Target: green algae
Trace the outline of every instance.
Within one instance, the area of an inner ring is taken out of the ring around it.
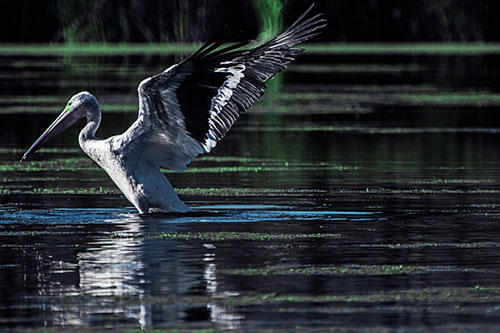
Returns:
[[[49,195],[58,194],[75,195],[90,194],[94,195],[99,194],[116,194],[121,193],[117,189],[113,188],[109,188],[100,186],[101,187],[79,188],[70,189],[60,188],[32,188],[33,193],[38,194],[42,194]]]
[[[289,162],[285,160],[268,160],[258,159],[245,162],[245,159],[238,160],[236,159],[225,159],[200,159],[200,161],[208,161],[218,163],[224,163],[230,161],[237,161],[248,165],[232,165],[196,166],[196,163],[188,167],[184,173],[235,173],[250,172],[254,173],[261,172],[286,172],[327,170],[338,171],[357,170],[356,166],[341,165],[324,162],[309,164],[293,162]],[[101,170],[91,160],[84,156],[63,159],[59,158],[55,159],[48,159],[40,161],[31,161],[15,162],[9,161],[6,163],[0,163],[0,171],[6,172],[9,171],[13,172],[58,171],[92,171]],[[175,173],[177,172],[167,169],[161,169],[167,173]]]
[[[50,195],[118,195],[122,193],[116,188],[113,188],[104,186],[83,188],[81,187],[70,188],[52,187],[39,187],[21,186],[17,185],[15,186],[0,186],[0,194],[6,195],[11,194],[27,194]]]
[[[127,333],[214,333],[223,332],[226,330],[222,330],[213,328],[200,328],[194,329],[192,328],[188,329],[168,328],[166,329],[125,329],[124,332]]]
[[[484,90],[462,92],[458,91],[453,92],[442,90],[436,90],[431,92],[424,89],[423,91],[401,92],[385,92],[382,94],[378,94],[370,92],[361,92],[351,93],[339,91],[310,92],[290,93],[283,93],[276,97],[278,99],[284,102],[309,101],[309,102],[336,101],[337,105],[341,101],[347,102],[352,101],[368,103],[375,105],[430,105],[453,106],[489,106],[500,105],[500,94]],[[311,108],[317,108],[314,103]],[[293,104],[286,108],[293,108]]]
[[[261,158],[241,156],[223,156],[205,155],[196,158],[197,161],[209,162],[224,163],[228,162],[249,163],[282,163],[284,164],[289,162],[285,159],[275,158]]]
[[[165,304],[179,304],[204,305],[208,303],[235,306],[277,305],[281,303],[294,303],[298,304],[311,303],[321,305],[329,303],[371,303],[375,304],[393,302],[410,303],[415,305],[420,303],[435,304],[445,303],[450,304],[464,302],[473,302],[479,304],[487,304],[500,301],[500,289],[495,287],[485,287],[478,285],[471,287],[439,287],[414,288],[397,290],[384,290],[360,293],[311,295],[298,293],[263,293],[232,295],[222,295],[210,296],[196,295],[184,296],[180,295],[154,296],[147,295],[140,297],[114,296],[112,300],[121,304],[154,304],[158,305]],[[79,298],[72,296],[76,300]]]
[[[468,242],[464,243],[446,242],[421,242],[413,243],[381,244],[359,244],[358,246],[361,248],[377,248],[400,249],[409,249],[432,248],[442,248],[465,249],[479,249],[496,248],[500,248],[500,243],[496,242],[487,241],[485,242]]]
[[[464,287],[452,288],[454,287],[412,289],[353,294],[344,295],[340,294],[314,295],[272,293],[240,296],[231,296],[226,299],[222,299],[222,302],[226,302],[234,305],[238,304],[247,305],[257,305],[277,303],[329,303],[333,302],[352,303],[374,303],[397,302],[409,302],[413,303],[422,302],[429,302],[433,303],[471,301],[471,302],[486,303],[500,301],[500,288],[489,288],[478,286],[474,287]],[[489,292],[486,296],[484,292]]]
[[[395,183],[417,184],[422,185],[455,185],[478,184],[492,184],[496,183],[496,179],[450,179],[435,178],[431,179],[427,179],[413,180],[404,179],[396,180]]]
[[[254,188],[232,187],[226,187],[204,188],[197,187],[193,188],[176,188],[176,193],[183,195],[215,196],[232,197],[237,196],[242,197],[269,196],[267,197],[298,196],[314,196],[323,195],[327,193],[325,190],[319,189],[307,189],[285,188]]]
[[[344,171],[356,169],[356,167],[326,163],[324,162],[315,163],[314,165],[296,163],[292,164],[287,162],[281,162],[277,164],[273,163],[269,164],[262,162],[256,165],[230,166],[199,167],[193,166],[186,169],[185,173],[232,173],[251,172],[255,173],[262,172],[282,172],[287,171],[291,172],[304,171],[332,170],[333,171]],[[164,169],[165,172],[174,172],[167,169]]]
[[[298,234],[290,233],[271,233],[249,232],[226,232],[177,232],[146,235],[141,234],[119,233],[114,233],[109,236],[112,238],[116,238],[125,239],[129,238],[164,239],[169,239],[189,241],[193,240],[198,241],[210,241],[214,242],[229,241],[284,241],[303,240],[326,239],[336,239],[340,238],[340,234],[330,233],[302,233]]]
[[[290,125],[286,127],[276,126],[264,126],[260,125],[253,127],[248,127],[247,130],[265,132],[320,132],[343,133],[371,134],[392,135],[396,134],[401,135],[406,135],[430,133],[438,134],[439,133],[475,133],[496,134],[500,133],[500,128],[480,127],[403,127],[399,126],[393,127],[386,127],[350,126],[320,125]]]
[[[256,276],[291,275],[306,276],[315,275],[344,276],[358,275],[365,276],[396,275],[406,274],[405,275],[427,274],[437,272],[455,272],[459,271],[468,272],[480,271],[472,269],[462,269],[452,266],[430,266],[404,265],[371,265],[327,266],[314,265],[306,266],[284,265],[278,265],[255,268],[227,269],[222,272],[233,275]]]
[[[36,172],[49,171],[53,172],[68,171],[76,172],[77,171],[94,171],[101,170],[86,157],[71,157],[73,158],[59,159],[51,159],[40,161],[32,161],[14,162],[10,161],[7,163],[0,164],[0,172]]]
[[[198,188],[176,188],[175,191],[180,195],[185,195],[211,197],[232,197],[236,196],[241,197],[253,197],[264,196],[271,197],[312,196],[317,196],[324,195],[326,191],[318,189],[298,189],[290,188],[286,189],[270,188],[237,188],[231,187],[209,188]],[[68,195],[77,194],[79,195],[84,194],[92,195],[107,194],[118,194],[122,193],[117,188],[105,186],[95,187],[80,187],[68,188],[56,186],[52,187],[31,187],[30,185],[20,186],[19,184],[7,185],[10,181],[2,181],[3,185],[0,186],[0,193],[4,194],[19,193],[44,194],[47,195],[59,195],[64,194]],[[56,179],[41,179],[41,181],[51,182],[54,181],[62,181],[57,177]]]
[[[378,314],[397,315],[401,313],[413,315],[435,313],[443,314],[448,318],[469,318],[473,316],[482,320],[486,312],[486,318],[493,318],[491,312],[500,300],[500,296],[497,290],[486,291],[475,287],[431,287],[417,288],[413,287],[405,289],[380,288],[374,291],[368,292],[354,290],[335,293],[330,292],[319,294],[296,292],[260,292],[224,293],[224,291],[206,295],[201,293],[195,294],[166,293],[162,295],[143,295],[139,296],[120,294],[104,297],[85,295],[85,301],[90,301],[101,307],[109,303],[126,308],[137,306],[153,307],[169,306],[191,308],[199,307],[204,308],[208,305],[212,308],[222,309],[231,313],[246,314],[261,313],[265,312],[274,315],[296,316],[301,320],[306,310],[308,317],[312,315],[316,317],[331,316],[339,317],[349,315],[366,316],[373,313]],[[353,332],[352,324],[337,323],[332,325],[319,324],[315,321],[294,321],[294,326],[281,329],[274,327],[270,329],[257,329],[258,332],[292,331],[331,332]],[[227,332],[228,328],[196,327],[182,326],[172,325],[165,329],[143,329],[122,327],[123,332],[166,332],[170,333],[185,332],[209,333],[222,331]],[[486,331],[491,330],[491,326],[471,325],[464,326],[462,322],[458,325],[427,325],[418,331],[433,329],[459,331]],[[62,309],[74,307],[82,302],[82,295],[62,295],[56,298]],[[392,327],[375,325],[369,321],[368,326],[356,325],[354,330],[382,332],[390,332]],[[102,331],[106,328],[91,326],[95,331]],[[71,326],[65,326],[66,330],[72,331]],[[279,328],[284,327],[281,322]],[[81,331],[79,327],[74,331]],[[410,326],[400,325],[405,328]],[[53,329],[48,328],[49,333]]]
[[[298,102],[308,102],[309,107],[313,110],[320,109],[325,102],[335,102],[335,104],[351,102],[364,103],[368,103],[375,106],[382,105],[430,105],[453,106],[483,106],[496,105],[500,104],[500,95],[494,92],[482,90],[472,91],[453,91],[439,90],[424,87],[411,91],[400,91],[403,89],[385,91],[378,89],[367,90],[350,92],[333,90],[329,91],[301,92],[283,92],[273,98],[286,104],[285,111],[295,113],[297,108],[303,108],[303,105],[294,105]],[[260,112],[262,112],[267,108],[259,106]],[[374,67],[372,71],[376,72],[378,67]]]
[[[404,98],[411,103],[420,105],[422,104],[445,105],[500,105],[500,95],[486,92],[460,92],[456,93],[444,93],[422,94],[410,94]]]
[[[291,64],[286,71],[301,73],[314,74],[332,74],[336,73],[355,74],[378,73],[400,73],[413,72],[411,73],[426,71],[430,70],[430,67],[417,64],[395,64],[373,63],[364,64],[364,63],[357,64],[345,63],[344,64],[340,63],[341,64]]]
[[[44,147],[38,150],[39,153],[50,154],[75,154],[79,152],[81,152],[80,148],[71,148],[51,147]],[[21,154],[25,152],[26,152],[26,148],[14,148],[0,147],[0,154]],[[30,161],[25,161],[28,162]]]
[[[231,187],[209,188],[203,188],[197,187],[195,188],[177,188],[176,192],[181,195],[191,195],[214,196],[251,196],[258,195],[258,193],[266,192],[265,190],[261,191],[255,190],[256,189],[237,187],[239,188]],[[275,191],[269,190],[266,194],[276,193]]]

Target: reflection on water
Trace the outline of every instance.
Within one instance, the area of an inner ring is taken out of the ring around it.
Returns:
[[[238,288],[229,288],[218,272],[219,265],[226,270],[233,267],[238,256],[224,254],[225,243],[261,242],[256,253],[261,252],[260,247],[271,249],[266,242],[337,238],[337,235],[311,233],[306,226],[303,233],[275,232],[273,223],[278,220],[284,223],[309,221],[313,218],[322,223],[327,219],[360,221],[359,216],[370,216],[377,213],[326,211],[309,212],[289,210],[286,206],[235,206],[204,207],[186,217],[161,216],[145,217],[126,212],[99,210],[10,211],[6,209],[2,211],[1,223],[4,227],[0,236],[4,241],[1,251],[0,264],[7,278],[0,282],[2,289],[10,288],[9,297],[3,305],[4,317],[13,312],[12,324],[36,323],[43,318],[45,325],[94,325],[104,321],[116,325],[137,325],[143,328],[169,325],[187,320],[209,320],[226,328],[236,328],[245,315],[225,302],[242,297]],[[206,231],[205,223],[210,223],[210,227],[224,225],[224,217],[234,219],[238,216],[250,226],[242,228],[236,223],[232,231]],[[261,224],[268,224],[269,230],[263,233],[253,231]],[[16,311],[23,312],[24,307],[33,310],[29,316],[15,315]],[[261,223],[255,218],[247,220],[247,215],[261,215]],[[82,216],[82,222],[76,223],[71,219],[75,216]],[[38,291],[34,295],[29,291],[34,288]],[[196,222],[195,217],[204,223]],[[38,221],[35,228],[33,220]]]
[[[138,215],[104,174],[77,147],[78,128],[70,130],[26,163],[17,163],[21,155],[53,119],[72,94],[86,88],[98,97],[104,109],[101,138],[124,131],[136,119],[136,85],[144,78],[169,66],[178,56],[164,55],[52,56],[1,55],[0,152],[0,328],[80,327],[265,330],[363,329],[489,330],[500,321],[499,267],[500,165],[497,136],[500,130],[498,55],[370,55],[348,56],[323,53],[304,55],[283,77],[279,95],[270,94],[244,117],[212,154],[193,160],[186,173],[166,173],[182,197],[194,210],[187,214]]]
[[[277,206],[235,206],[203,207],[187,216],[184,222],[171,223],[174,217],[168,215],[140,216],[125,210],[106,213],[107,209],[75,212],[85,215],[83,223],[66,222],[70,214],[67,210],[43,211],[18,211],[17,216],[41,221],[35,225],[31,221],[8,223],[9,208],[3,209],[0,255],[2,301],[1,318],[9,327],[102,325],[118,327],[175,327],[234,329],[273,328],[278,321],[283,328],[300,325],[312,328],[316,325],[358,327],[351,319],[372,313],[364,324],[384,327],[449,325],[466,315],[469,327],[482,327],[484,318],[498,319],[497,280],[500,270],[497,265],[499,244],[495,217],[473,214],[470,207],[451,214],[444,210],[424,213],[369,211],[299,211]],[[245,210],[261,215],[261,221],[241,223],[224,223],[224,217],[240,215]],[[314,313],[320,322],[310,322],[308,313]],[[279,222],[274,219],[277,215],[284,216]],[[195,217],[207,222],[195,222]]]

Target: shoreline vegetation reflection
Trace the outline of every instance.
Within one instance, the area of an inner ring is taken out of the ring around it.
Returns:
[[[494,42],[409,42],[383,43],[377,42],[369,43],[308,43],[300,46],[310,54],[353,55],[427,55],[467,55],[500,54],[500,43]],[[170,42],[166,43],[132,44],[128,43],[87,43],[51,44],[0,44],[0,51],[4,55],[55,55],[74,54],[91,56],[92,55],[131,55],[136,54],[140,55],[157,54],[179,54],[184,55],[196,51],[203,43],[180,43]]]

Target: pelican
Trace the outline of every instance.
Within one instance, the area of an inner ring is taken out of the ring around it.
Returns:
[[[190,56],[160,73],[145,79],[138,86],[139,107],[138,118],[123,134],[104,139],[97,138],[96,133],[101,121],[101,112],[99,103],[91,93],[84,91],[72,96],[61,113],[26,152],[20,161],[25,160],[45,143],[81,119],[86,117],[87,123],[79,135],[79,144],[82,150],[109,175],[111,179],[141,214],[156,212],[185,212],[190,210],[180,199],[160,168],[184,171],[192,159],[201,154],[210,152],[245,111],[262,96],[266,86],[265,82],[283,70],[303,49],[291,48],[319,34],[326,22],[321,13],[306,19],[313,6],[310,6],[289,28],[276,37],[252,49],[240,50],[249,42],[242,42],[224,46],[224,41],[217,35],[204,44]]]

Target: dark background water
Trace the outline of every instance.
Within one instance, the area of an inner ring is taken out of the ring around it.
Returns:
[[[360,55],[316,54],[312,52],[300,58],[272,89],[235,127],[211,154],[194,160],[186,173],[167,173],[182,198],[195,210],[188,214],[138,216],[106,176],[77,147],[79,125],[58,137],[29,162],[17,163],[23,152],[53,119],[71,94],[84,88],[94,92],[105,109],[100,137],[121,133],[136,118],[136,83],[170,64],[176,55],[50,56],[7,55],[0,58],[3,83],[1,132],[0,296],[0,323],[4,328],[75,327],[221,329],[395,329],[492,329],[499,323],[499,211],[498,96],[498,55],[451,56],[435,55]]]

